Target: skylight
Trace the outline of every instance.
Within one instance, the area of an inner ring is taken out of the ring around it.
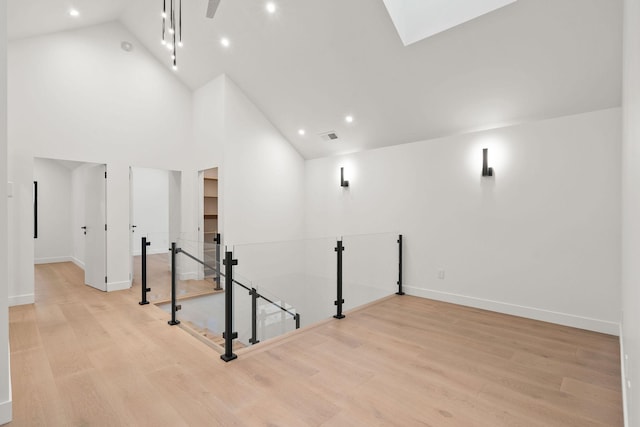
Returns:
[[[517,0],[384,0],[385,5],[404,44],[406,46],[476,18],[480,16],[515,2]]]

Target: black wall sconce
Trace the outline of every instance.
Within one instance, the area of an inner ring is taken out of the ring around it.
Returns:
[[[344,167],[341,167],[341,187],[345,187],[343,188],[349,187],[349,181],[344,179]]]
[[[482,177],[492,177],[493,175],[493,168],[489,167],[488,166],[488,148],[484,148],[483,151],[483,160]]]

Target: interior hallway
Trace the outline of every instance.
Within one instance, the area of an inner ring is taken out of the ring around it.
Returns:
[[[393,297],[350,314],[342,321],[332,320],[255,347],[238,351],[239,359],[228,364],[221,362],[217,353],[181,329],[167,326],[168,315],[153,305],[138,306],[139,295],[130,291],[103,293],[83,285],[83,272],[71,263],[36,265],[36,304],[10,308],[11,362],[14,403],[14,426],[134,425],[138,426],[225,425],[323,425],[346,426],[398,425],[471,426],[622,426],[618,338],[591,332],[407,296]]]

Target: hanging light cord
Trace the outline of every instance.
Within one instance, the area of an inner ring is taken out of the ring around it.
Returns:
[[[167,0],[163,0],[162,19],[162,37],[161,41],[171,52],[172,65],[174,70],[177,70],[177,48],[183,46],[182,37],[182,0],[170,0],[169,9],[167,12]],[[167,40],[167,32],[170,34]],[[166,15],[168,11],[169,16]]]

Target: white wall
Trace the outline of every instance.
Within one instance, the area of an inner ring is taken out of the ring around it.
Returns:
[[[640,405],[638,388],[640,387],[640,211],[640,123],[638,119],[640,115],[640,0],[625,0],[624,23],[624,66],[623,109],[622,186],[623,190],[622,229],[622,298],[623,320],[622,326],[623,360],[623,373],[625,380],[631,383],[624,386],[627,405],[628,426],[640,425]],[[626,353],[628,360],[623,359]]]
[[[72,228],[71,193],[72,189],[71,180],[71,170],[54,160],[35,158],[34,163],[34,181],[38,181],[38,238],[34,240],[34,260],[36,264],[71,261],[72,253]]]
[[[7,197],[7,127],[7,82],[6,73],[7,67],[6,30],[7,26],[6,17],[6,1],[1,1],[0,6],[0,425],[12,420],[11,385],[9,359],[8,310],[8,247],[7,243],[8,238],[7,227],[8,220],[7,213],[9,205]]]
[[[292,146],[275,128],[230,78],[226,77],[224,91],[225,106],[224,117],[224,160],[221,168],[222,206],[224,221],[225,244],[231,245],[241,243],[299,239],[303,236],[304,214],[304,160]]]
[[[225,201],[223,184],[224,180],[222,164],[224,155],[225,109],[225,90],[227,79],[223,74],[195,91],[193,95],[193,121],[194,143],[197,150],[194,154],[195,162],[195,168],[187,178],[198,185],[192,189],[201,191],[201,187],[197,173],[204,170],[219,167],[219,207],[218,228],[221,232],[222,238],[226,239],[224,224],[225,217],[224,208]],[[193,229],[199,226],[201,218],[188,218],[183,215],[182,223],[184,229]],[[196,203],[192,208],[194,212],[201,213],[200,200],[200,194],[194,193],[194,197],[190,198]]]
[[[107,186],[107,269],[109,291],[129,287],[129,166],[176,170],[191,169],[192,139],[191,92],[149,54],[135,38],[118,23],[110,23],[84,29],[13,41],[9,44],[9,123],[9,178],[15,182],[16,196],[10,214],[10,294],[16,302],[33,302],[33,246],[31,212],[33,165],[33,157],[55,158],[107,164],[108,175]],[[135,49],[128,54],[119,47],[122,40],[131,40]],[[184,179],[183,185],[194,185]]]
[[[597,112],[336,157],[308,161],[306,171],[306,219],[308,236],[320,236],[397,231],[405,235],[405,282],[408,293],[615,334],[618,330],[620,299],[620,109],[611,109]],[[490,164],[495,170],[495,179],[480,179],[483,147],[488,147]],[[350,187],[344,191],[339,184],[339,166],[345,167]],[[445,280],[438,279],[437,272],[445,269]]]
[[[214,79],[207,84],[193,92],[193,135],[195,147],[198,151],[194,158],[196,165],[194,169],[199,170],[203,170],[218,166],[222,161],[224,138],[225,116],[224,97],[227,78],[223,75]]]
[[[219,166],[219,224],[225,244],[231,246],[238,243],[297,239],[303,235],[304,161],[300,155],[231,79],[223,75],[194,92],[193,123],[196,149],[195,164],[198,171]],[[183,218],[183,226],[187,223]]]
[[[169,238],[169,171],[156,169],[140,168],[132,168],[133,182],[133,224],[137,226],[133,234],[135,238],[133,243],[134,255],[141,255],[140,237],[148,235],[148,240],[151,244],[147,249],[148,254],[166,253],[170,245]]]

